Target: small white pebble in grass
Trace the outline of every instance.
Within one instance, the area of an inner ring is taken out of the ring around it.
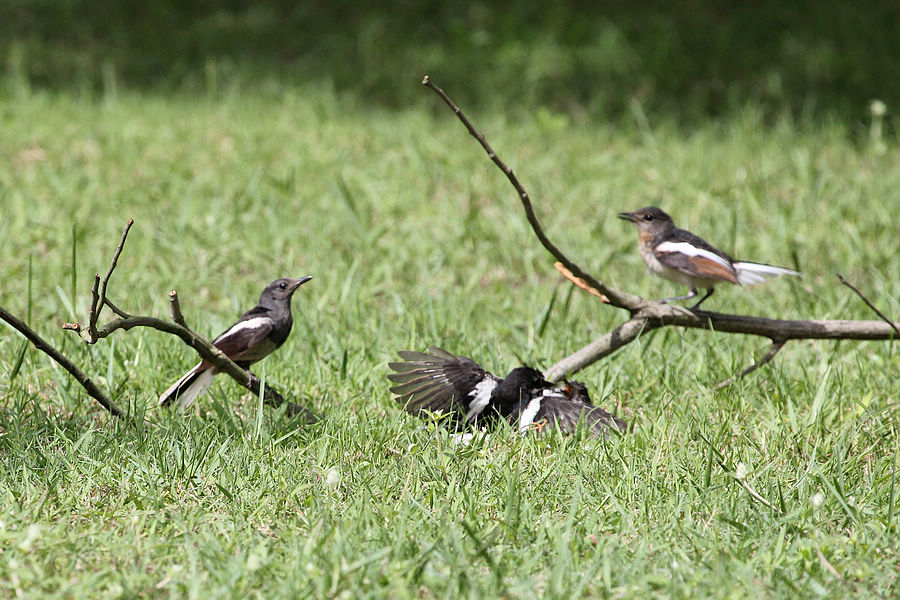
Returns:
[[[869,107],[871,116],[879,118],[886,116],[887,108],[886,103],[881,100],[877,99],[873,99],[870,103]]]
[[[748,473],[748,469],[744,463],[739,462],[736,467],[735,473],[734,475],[736,479],[740,480],[744,480]]]
[[[812,496],[811,501],[812,505],[816,508],[822,507],[825,498],[823,492],[819,491]]]
[[[334,467],[329,469],[325,477],[325,484],[328,488],[333,489],[337,488],[339,486],[341,479],[341,474],[339,468]]]
[[[260,556],[255,552],[251,552],[248,557],[246,566],[249,571],[254,571],[259,569],[261,565],[262,561]]]
[[[23,551],[26,552],[30,551],[35,541],[39,539],[41,535],[41,530],[40,526],[36,524],[32,524],[27,528],[24,539],[18,544],[18,548]]]

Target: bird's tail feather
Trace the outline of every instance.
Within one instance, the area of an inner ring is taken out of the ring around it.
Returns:
[[[199,364],[189,371],[159,396],[159,406],[166,405],[177,399],[179,409],[183,409],[191,405],[197,397],[203,393],[212,382],[215,370],[207,365]]]
[[[749,262],[735,262],[734,267],[736,271],[738,282],[743,285],[750,285],[762,282],[768,277],[783,275],[801,276],[800,272],[794,270],[781,267]]]

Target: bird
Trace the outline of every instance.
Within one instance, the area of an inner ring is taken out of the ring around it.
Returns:
[[[502,379],[486,370],[471,358],[456,355],[437,347],[430,347],[427,352],[399,351],[402,362],[390,362],[389,367],[396,372],[387,376],[395,385],[389,389],[406,411],[422,416],[430,412],[446,414],[450,425],[458,430],[469,425],[479,426],[503,419],[507,421],[521,433],[555,428],[564,433],[573,433],[584,427],[591,435],[605,437],[613,430],[623,433],[627,431],[626,422],[592,405],[586,386],[580,382],[566,382],[556,385],[546,380],[541,372],[529,366],[516,367]]]
[[[716,248],[701,238],[685,230],[677,228],[672,218],[658,207],[646,207],[635,211],[618,213],[618,217],[636,224],[639,235],[638,248],[649,272],[668,280],[689,286],[690,294],[658,300],[662,303],[691,299],[698,295],[698,288],[706,288],[707,293],[689,309],[694,310],[713,294],[715,285],[724,282],[740,285],[750,285],[762,282],[768,277],[782,275],[802,276],[800,272],[791,269],[752,262],[736,261],[724,252]]]
[[[229,328],[213,340],[213,345],[244,369],[268,356],[285,342],[292,328],[293,322],[290,305],[292,295],[302,285],[312,279],[312,275],[299,278],[280,278],[269,284],[261,294],[258,304],[246,312]],[[183,409],[191,405],[210,385],[217,370],[210,362],[203,360],[186,373],[160,395],[158,405],[162,406],[177,401],[179,408]]]

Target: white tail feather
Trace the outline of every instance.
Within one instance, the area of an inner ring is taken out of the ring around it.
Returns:
[[[197,377],[197,378],[178,398],[178,409],[184,409],[190,406],[198,396],[205,392],[207,388],[211,385],[215,373],[213,369],[207,369]]]
[[[751,285],[763,282],[768,277],[786,275],[801,276],[800,272],[786,268],[768,265],[749,262],[735,262],[734,265],[737,275],[738,282],[743,285]]]
[[[197,372],[200,368],[202,363],[198,363],[196,366],[174,383],[165,391],[159,396],[159,405],[167,404],[174,399],[178,399],[178,406],[181,410],[191,405],[197,397],[203,393],[210,385],[215,374],[215,370],[209,367],[197,376]],[[185,385],[190,379],[193,379],[190,384]]]

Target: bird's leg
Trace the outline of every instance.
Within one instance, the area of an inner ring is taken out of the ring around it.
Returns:
[[[674,301],[678,301],[690,299],[695,297],[698,295],[698,291],[696,288],[692,288],[689,294],[680,296],[661,299],[656,302],[663,304],[667,304]]]
[[[712,288],[708,288],[706,295],[703,296],[697,303],[692,306],[689,310],[696,310],[700,305],[700,304],[712,295],[715,289],[715,288],[710,287]]]

